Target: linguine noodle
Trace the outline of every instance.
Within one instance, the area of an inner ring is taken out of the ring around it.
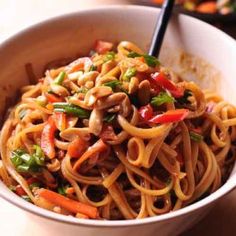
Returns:
[[[65,66],[47,70],[44,77],[38,81],[36,85],[29,85],[21,88],[22,96],[18,104],[13,107],[2,128],[0,143],[1,148],[0,177],[7,186],[18,195],[38,206],[65,215],[72,215],[78,218],[90,218],[114,220],[143,218],[162,214],[182,208],[214,192],[226,181],[235,158],[236,122],[236,108],[222,99],[219,95],[209,91],[202,91],[195,83],[183,81],[175,75],[175,84],[171,79],[172,72],[160,65],[156,58],[147,55],[133,43],[124,41],[119,43],[115,52],[111,43],[98,41],[92,56],[80,58]]]

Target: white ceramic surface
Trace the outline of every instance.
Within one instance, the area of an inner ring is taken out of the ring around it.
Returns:
[[[37,25],[11,38],[0,46],[0,79],[1,83],[0,92],[0,103],[5,101],[6,96],[13,97],[16,90],[27,82],[24,65],[29,62],[33,63],[34,68],[38,76],[41,76],[45,63],[54,59],[64,57],[69,57],[88,52],[95,39],[103,39],[115,42],[122,40],[129,40],[135,42],[144,49],[148,48],[158,9],[130,6],[102,8],[75,13],[56,18]],[[0,182],[0,196],[31,213],[31,218],[33,222],[43,228],[47,223],[47,230],[57,231],[57,235],[64,235],[70,232],[70,236],[79,234],[85,236],[96,235],[133,235],[136,231],[140,235],[152,235],[157,232],[161,235],[176,235],[183,231],[202,218],[215,201],[234,188],[236,184],[236,170],[234,169],[230,178],[224,186],[208,197],[192,205],[178,211],[156,217],[139,220],[109,222],[105,221],[81,220],[56,214],[34,206],[17,197],[7,189],[4,185]],[[203,75],[210,81],[198,80],[204,87],[208,85],[215,88],[228,100],[235,104],[234,76],[236,72],[236,42],[225,34],[209,25],[192,18],[182,15],[177,17],[173,17],[166,36],[161,58],[164,63],[170,66],[180,61],[182,51],[204,58],[220,71],[209,74],[204,63],[200,63],[194,66],[202,67]],[[181,70],[175,64],[176,70]]]

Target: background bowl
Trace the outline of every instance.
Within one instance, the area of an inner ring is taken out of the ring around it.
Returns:
[[[195,11],[190,11],[186,9],[181,5],[180,4],[176,4],[175,7],[175,12],[182,13],[187,15],[192,16],[207,22],[212,23],[217,23],[215,24],[222,23],[230,23],[235,24],[236,18],[236,12],[231,13],[227,14],[213,13],[215,14],[202,13]],[[154,1],[148,0],[136,0],[138,1],[133,1],[137,4],[146,6],[161,7],[161,5],[153,2]]]
[[[32,63],[38,77],[42,76],[43,70],[46,63],[55,59],[73,57],[86,54],[92,46],[96,39],[104,39],[109,41],[118,42],[122,40],[128,40],[135,43],[145,50],[148,49],[155,21],[160,9],[134,6],[116,6],[84,11],[66,15],[48,20],[29,28],[6,41],[0,45],[0,63],[1,67],[0,74],[0,104],[2,104],[0,112],[2,115],[5,101],[16,96],[16,91],[23,85],[28,83],[25,68],[26,63]],[[182,15],[172,17],[165,39],[160,58],[164,65],[172,67],[177,72],[182,74],[185,79],[195,80],[203,87],[209,87],[219,92],[228,101],[235,103],[236,98],[234,77],[236,73],[236,44],[234,40],[219,30],[199,20]],[[101,235],[136,235],[138,231],[138,236],[151,235],[157,232],[161,235],[177,235],[201,219],[213,205],[214,202],[234,188],[236,180],[236,167],[225,185],[214,193],[198,202],[180,210],[163,215],[139,220],[115,221],[108,221],[82,220],[57,214],[37,207],[21,199],[11,192],[0,182],[0,196],[28,212],[33,222],[42,225],[42,228],[47,228],[48,235],[63,235],[67,234],[88,236],[96,234]]]

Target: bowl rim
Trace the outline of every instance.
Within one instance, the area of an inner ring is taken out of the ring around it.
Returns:
[[[226,181],[227,182],[216,191],[207,197],[181,209],[164,214],[152,217],[141,219],[105,221],[100,220],[84,219],[78,219],[73,217],[62,215],[43,209],[25,201],[13,193],[7,190],[0,191],[0,196],[7,201],[20,208],[24,210],[40,217],[59,222],[74,225],[80,226],[99,227],[128,227],[167,221],[167,220],[193,212],[198,210],[209,205],[223,196],[232,190],[236,187],[236,173]],[[38,23],[32,25],[21,30],[12,36],[9,37],[0,43],[0,51],[13,42],[19,37],[23,36],[38,28],[44,27],[45,25],[65,19],[85,14],[91,14],[99,12],[107,12],[116,10],[129,11],[146,11],[144,12],[153,11],[157,12],[161,10],[154,7],[145,6],[129,5],[110,5],[108,6],[101,6],[96,8],[88,9],[84,9],[60,15],[49,18]],[[198,24],[202,24],[216,31],[230,43],[236,45],[236,41],[228,35],[220,30],[212,26],[207,23],[195,18],[186,15],[180,14],[180,17],[186,18],[189,20],[194,21]],[[6,187],[2,187],[0,183],[0,189]]]

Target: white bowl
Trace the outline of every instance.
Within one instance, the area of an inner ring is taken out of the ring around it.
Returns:
[[[104,39],[109,41],[118,42],[122,40],[127,40],[137,43],[142,49],[147,50],[159,10],[154,8],[131,6],[114,6],[78,12],[54,18],[29,28],[4,42],[0,46],[0,80],[1,84],[0,91],[0,104],[4,102],[7,97],[14,97],[17,89],[28,82],[24,67],[26,63],[31,62],[38,77],[42,76],[43,68],[46,63],[54,59],[73,56],[87,53],[96,39]],[[224,98],[232,103],[236,102],[236,93],[234,87],[234,81],[236,73],[236,42],[224,33],[217,29],[199,20],[184,15],[174,16],[170,23],[161,54],[161,61],[168,66],[172,66],[176,71],[180,72],[188,79],[194,79],[204,87],[210,87],[222,94]],[[42,229],[47,229],[47,235],[63,235],[67,234],[74,235],[80,234],[84,236],[95,235],[136,235],[138,231],[139,236],[156,234],[161,235],[176,235],[185,230],[201,219],[213,205],[215,201],[233,189],[236,185],[236,170],[235,167],[227,182],[218,190],[209,196],[195,203],[180,210],[159,216],[136,220],[112,221],[99,221],[78,219],[57,214],[37,207],[21,199],[11,192],[0,182],[0,196],[26,211],[33,220],[28,223],[35,222],[42,225]],[[3,111],[3,106],[1,106],[0,115]]]

